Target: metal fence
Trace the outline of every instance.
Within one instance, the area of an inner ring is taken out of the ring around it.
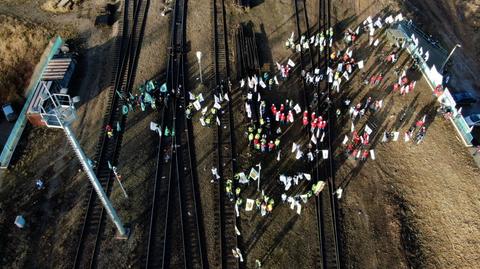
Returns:
[[[441,63],[445,61],[447,57],[446,58],[447,51],[437,44],[432,44],[428,35],[424,33],[412,24],[402,22],[396,25],[396,29],[400,30],[405,36],[406,41],[404,46],[407,51],[413,58],[417,60],[418,66],[426,80],[432,91],[434,91],[437,86],[442,85],[443,78],[439,71],[434,64],[429,65],[425,59],[424,55],[420,55],[419,50],[422,43],[425,47],[424,50],[429,51],[430,57],[435,57],[432,62]],[[447,104],[451,107],[454,116],[451,117],[451,121],[459,134],[464,144],[468,147],[472,146],[473,137],[471,133],[471,129],[466,122],[463,116],[456,110],[456,104],[447,88],[445,88],[444,93],[437,100],[445,104],[445,100],[448,100]],[[422,39],[417,47],[411,36],[412,31]]]

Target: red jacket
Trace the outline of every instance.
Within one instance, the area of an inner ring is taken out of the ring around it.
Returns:
[[[308,125],[309,121],[308,122],[308,117],[303,117],[303,126],[304,126]]]

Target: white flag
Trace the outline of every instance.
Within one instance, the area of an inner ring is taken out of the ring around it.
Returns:
[[[376,39],[374,43],[372,44],[376,47],[377,47],[380,41],[378,40],[380,39]]]
[[[297,202],[297,208],[296,212],[299,216],[301,213],[302,207],[300,203]]]
[[[385,20],[385,23],[392,24],[394,21],[394,19],[392,15],[388,16]]]
[[[370,135],[372,133],[372,129],[367,125],[365,125],[365,131]]]
[[[296,151],[297,147],[297,144],[293,142],[292,147],[291,153],[292,151],[292,153]]]
[[[388,141],[387,134],[387,132],[384,132],[382,139],[381,143],[382,141],[383,143]]]
[[[303,156],[303,152],[299,149],[298,149],[296,154],[296,158],[297,160],[301,158]]]
[[[201,108],[201,105],[199,101],[197,99],[193,104],[193,105],[198,112]]]
[[[402,21],[403,20],[403,16],[400,12],[395,18],[395,21]]]
[[[322,153],[323,159],[328,159],[328,154],[329,156],[328,151],[329,150],[322,150]]]
[[[370,150],[370,155],[372,160],[375,160],[375,153],[373,149]]]
[[[225,93],[224,95],[224,99],[228,101],[229,101],[228,93]]]
[[[347,135],[346,134],[342,143],[344,146],[348,141],[349,139]]]
[[[217,102],[214,103],[214,108],[219,109],[217,110],[221,109],[221,105]]]
[[[240,88],[243,88],[245,84],[245,80],[243,78],[240,82]]]
[[[282,67],[277,61],[276,64],[278,70],[279,72],[282,68]]]
[[[373,22],[372,18],[370,15],[366,20],[366,22],[370,24],[371,23]],[[366,24],[365,21],[364,24]]]
[[[288,61],[288,65],[292,67],[292,68],[295,67],[295,63],[290,59]]]
[[[315,136],[316,135],[312,135],[311,140],[311,142],[315,144],[316,145],[317,144],[317,140]]]
[[[244,210],[248,211],[252,211],[255,201],[256,200],[250,199],[247,198],[246,201],[246,209]]]
[[[194,93],[193,95],[189,90],[189,98],[191,101],[196,100],[195,95],[194,97]]]
[[[257,170],[256,172],[255,168],[252,167],[250,172],[249,174],[249,178],[251,178],[256,181],[257,180],[259,176]]]
[[[201,93],[196,97],[199,102],[203,102],[204,100],[202,93]]]
[[[296,104],[294,108],[295,111],[298,115],[301,111],[301,106],[300,108],[299,104]]]
[[[261,79],[259,84],[260,84],[261,87],[265,89],[267,87],[263,80]]]
[[[220,126],[221,124],[219,119],[217,115],[216,119],[217,125]]]
[[[399,137],[399,132],[393,132],[393,141],[397,141]]]
[[[154,122],[150,122],[150,130],[153,131],[157,131],[158,129],[158,124]]]
[[[344,71],[343,70],[343,64],[341,63],[339,63],[337,67],[337,71],[340,72]]]
[[[355,127],[353,121],[351,123],[351,132],[353,133],[355,129]]]
[[[322,132],[322,136],[321,137],[320,142],[323,142],[325,136],[325,132]]]
[[[307,179],[305,180],[310,181],[311,179],[311,175],[307,173],[303,173],[303,176]]]
[[[427,51],[424,56],[424,60],[427,61],[428,61],[429,57],[429,51]]]
[[[359,61],[357,64],[359,69],[363,69],[364,67],[364,61],[362,60],[363,61]]]

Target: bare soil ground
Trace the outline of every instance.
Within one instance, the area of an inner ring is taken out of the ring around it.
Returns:
[[[480,253],[475,246],[478,242],[479,235],[474,215],[478,214],[478,198],[475,193],[477,187],[473,178],[478,178],[479,171],[450,124],[441,118],[434,119],[434,105],[430,89],[423,79],[417,86],[415,93],[403,99],[398,96],[388,96],[392,103],[386,102],[390,111],[382,124],[390,131],[401,107],[408,106],[414,108],[413,117],[418,118],[427,113],[433,122],[429,127],[426,140],[421,145],[415,146],[401,142],[376,146],[377,161],[368,161],[364,166],[348,161],[341,165],[337,174],[337,184],[348,185],[344,198],[340,201],[346,266],[350,268],[474,268],[478,262]],[[399,6],[417,21],[424,24],[424,29],[436,36],[442,37],[441,41],[451,47],[460,40],[468,47],[477,45],[474,40],[479,35],[471,34],[478,22],[473,11],[479,8],[472,1],[468,5],[444,1],[429,1],[415,2],[407,1],[405,6]],[[353,25],[360,23],[369,15],[373,16],[387,6],[389,1],[358,1],[354,11],[358,16]],[[358,92],[355,103],[370,95],[377,96],[378,92],[356,87],[351,88],[352,94]],[[466,61],[462,70],[478,68],[478,64]],[[466,58],[471,58],[479,50],[465,49]],[[351,12],[349,3],[344,3],[345,13]],[[341,19],[343,10],[339,7],[337,21]],[[438,13],[438,17],[432,17],[430,13]],[[455,23],[460,19],[466,23]],[[410,13],[412,6],[416,12]],[[359,81],[351,85],[360,85]],[[373,52],[378,56],[383,53]],[[397,8],[388,5],[393,10]],[[410,122],[403,128],[408,128]]]
[[[386,107],[379,129],[390,129],[404,105],[412,108],[408,123],[398,129],[402,131],[423,114],[429,114],[430,123],[425,141],[419,145],[406,144],[402,141],[375,145],[377,159],[361,164],[351,160],[344,160],[340,144],[336,157],[336,183],[345,187],[344,197],[340,201],[343,258],[346,268],[475,268],[480,261],[478,220],[479,196],[476,181],[480,173],[456,136],[453,127],[443,119],[432,116],[435,108],[430,90],[424,81],[419,82],[414,92],[405,97],[386,93],[385,88],[375,89],[359,86],[361,79],[358,74],[344,91],[355,97],[353,104],[370,95],[385,96]],[[88,182],[60,131],[34,128],[25,135],[12,168],[0,175],[0,265],[7,268],[70,268],[83,212],[81,206]],[[81,56],[80,69],[72,90],[83,98],[75,130],[88,155],[93,155],[104,112],[112,63],[113,41],[117,26],[96,28],[93,24],[99,7],[107,1],[86,1],[68,14],[52,15],[42,10],[37,1],[10,1],[0,1],[0,13],[27,22],[26,30],[39,29],[55,34],[68,28]],[[115,183],[111,197],[121,216],[134,229],[131,238],[127,243],[112,240],[113,228],[109,220],[103,238],[99,266],[104,267],[138,268],[143,266],[152,187],[155,169],[156,135],[148,130],[148,123],[157,119],[156,112],[136,112],[129,115],[118,166],[131,200],[126,201]],[[280,203],[277,196],[277,207],[272,215],[266,218],[243,212],[239,224],[242,234],[240,240],[248,269],[256,259],[261,260],[266,268],[313,268],[317,242],[312,235],[316,220],[313,203],[306,204],[300,217]],[[449,47],[459,39],[465,44],[464,53],[473,60],[478,54],[478,1],[408,1],[399,3],[389,0],[369,1],[340,0],[332,2],[333,21],[342,27],[355,26],[369,16],[388,10],[404,9],[424,24],[425,29],[445,38]],[[268,64],[283,59],[291,53],[283,48],[283,42],[295,28],[293,2],[285,0],[267,0],[246,11],[229,5],[227,11],[232,41],[234,28],[239,22],[252,20],[261,39],[262,57]],[[204,81],[212,77],[211,1],[189,1],[188,25],[190,88],[209,96],[209,88],[197,85],[198,70],[194,53],[197,49],[203,52]],[[159,17],[160,1],[152,1],[136,79],[136,85],[147,79],[160,77],[165,70],[167,45],[169,40],[170,17]],[[209,263],[214,259],[213,191],[210,176],[213,130],[203,128],[195,121],[195,145],[204,230]],[[245,124],[242,113],[235,113],[238,159],[245,170],[256,164],[259,157],[247,150],[244,135]],[[372,50],[359,46],[359,58],[371,56],[366,68],[373,71],[375,59],[384,53]],[[265,168],[265,177],[271,176],[274,183],[264,186],[273,192],[280,187],[274,182],[276,162]],[[21,231],[12,225],[16,214],[23,214],[27,220],[27,228]],[[278,91],[282,98],[300,98],[294,88],[285,87]],[[34,190],[34,179],[39,177],[46,181],[47,187],[43,192]],[[308,1],[311,26],[315,21],[317,1]],[[235,98],[235,111],[241,112],[242,95]],[[337,128],[340,138],[347,131],[340,122]],[[478,63],[470,61],[469,68],[478,71]],[[27,63],[33,66],[36,61],[30,53]],[[0,49],[8,46],[1,38]],[[254,185],[245,194],[253,194]],[[269,98],[280,98],[272,93]]]

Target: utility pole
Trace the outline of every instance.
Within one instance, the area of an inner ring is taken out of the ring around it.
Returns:
[[[197,51],[196,54],[197,59],[199,66],[199,68],[200,80],[203,85],[202,71],[202,68],[201,63],[202,53],[201,51]]]
[[[445,65],[446,65],[450,58],[453,54],[456,49],[461,47],[461,45],[460,44],[456,44],[454,48],[451,51],[447,58],[442,65],[441,69],[440,69],[442,73],[443,73]]]

